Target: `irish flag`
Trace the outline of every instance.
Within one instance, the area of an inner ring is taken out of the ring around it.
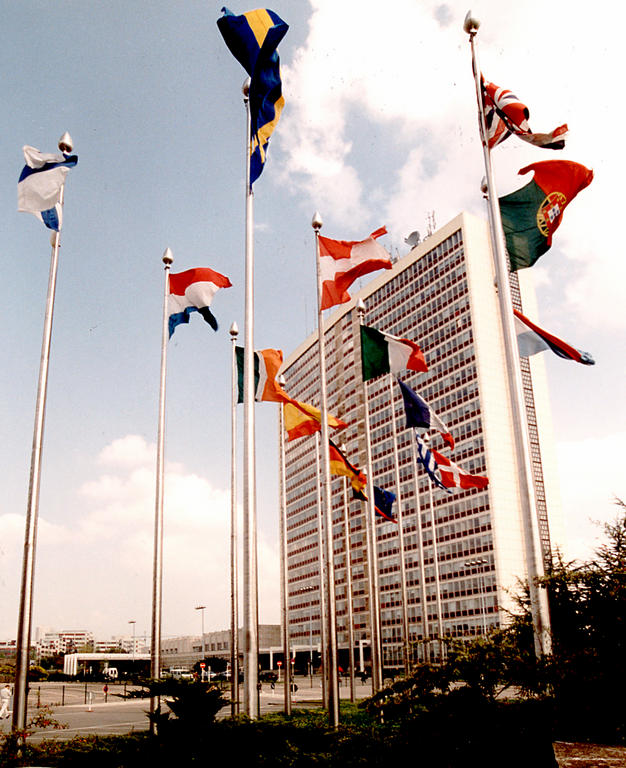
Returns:
[[[578,163],[561,160],[551,160],[531,164],[521,169],[518,174],[525,174],[534,170],[534,179],[519,190],[500,198],[501,218],[512,271],[532,266],[551,246],[553,233],[560,225],[564,209],[580,191],[589,185],[593,178],[593,171]]]
[[[427,366],[422,352],[418,344],[412,341],[387,334],[371,327],[361,326],[361,351],[363,380],[366,381],[382,374],[390,372],[396,374],[406,369],[421,372],[427,371]]]
[[[254,350],[254,359],[255,401],[262,401],[283,402],[289,397],[275,380],[283,361],[283,354],[281,350],[273,349]],[[238,379],[238,402],[243,403],[244,381],[244,347],[235,347]]]
[[[169,319],[169,336],[171,337],[178,324],[189,323],[190,313],[197,311],[216,332],[219,324],[209,308],[216,293],[221,288],[231,287],[231,282],[227,277],[209,268],[195,268],[183,272],[169,275],[168,315]]]
[[[358,277],[380,269],[390,269],[392,266],[390,254],[375,240],[388,231],[383,227],[374,232],[364,241],[340,241],[319,236],[319,260],[322,286],[321,309],[327,309],[339,304],[350,301],[350,296],[347,290]]]

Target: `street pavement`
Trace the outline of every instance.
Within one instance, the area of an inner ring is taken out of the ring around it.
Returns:
[[[29,720],[45,707],[49,708],[52,718],[67,727],[60,729],[49,727],[41,729],[33,728],[28,740],[37,742],[46,739],[70,739],[76,736],[122,734],[148,730],[149,699],[138,699],[122,700],[118,694],[124,693],[121,686],[109,684],[109,690],[105,694],[102,684],[65,684],[43,683],[32,686],[29,697]],[[314,676],[312,681],[307,677],[294,679],[299,689],[291,695],[293,709],[302,708],[321,707],[321,682],[318,676]],[[272,689],[269,683],[262,683],[260,695],[260,714],[284,711],[284,688],[281,681]],[[371,685],[357,681],[355,688],[355,699],[362,699],[371,695]],[[345,700],[350,698],[349,681],[344,679],[340,688],[340,697]],[[11,718],[0,721],[0,734],[11,730]],[[230,703],[220,711],[219,717],[230,717]],[[243,691],[240,691],[240,700],[243,701]],[[226,689],[225,698],[230,693]]]

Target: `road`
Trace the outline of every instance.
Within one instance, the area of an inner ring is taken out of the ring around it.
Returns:
[[[109,691],[105,694],[101,683],[86,684],[76,683],[43,683],[32,685],[29,697],[29,720],[45,707],[49,708],[54,719],[67,727],[58,730],[51,727],[39,729],[33,728],[29,741],[40,741],[44,739],[70,739],[81,735],[96,734],[100,735],[121,734],[147,730],[149,699],[137,699],[123,700],[120,696],[124,691],[123,686],[109,684]],[[313,677],[312,685],[310,678],[295,678],[299,690],[292,695],[293,708],[321,706],[321,685],[319,677]],[[269,684],[263,683],[260,695],[260,714],[283,711],[283,683],[277,683],[273,692]],[[371,695],[371,686],[358,682],[355,691],[356,698],[361,699]],[[342,699],[349,699],[349,686],[346,680],[339,690]],[[0,732],[8,732],[11,727],[11,719],[0,721]],[[220,711],[220,717],[230,717],[230,703]]]

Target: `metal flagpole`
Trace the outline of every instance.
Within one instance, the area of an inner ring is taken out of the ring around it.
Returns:
[[[315,438],[316,448],[316,475],[317,497],[317,526],[319,561],[319,586],[320,626],[320,654],[322,670],[321,678],[322,692],[322,700],[324,708],[328,710],[327,660],[327,622],[325,589],[324,566],[325,559],[324,552],[324,526],[321,488],[322,484],[320,452],[320,433],[316,432]]]
[[[366,519],[366,533],[368,553],[368,569],[370,592],[371,657],[372,661],[372,690],[374,694],[382,688],[381,639],[380,610],[380,600],[377,543],[374,497],[374,489],[371,455],[370,428],[368,405],[367,383],[363,381],[364,426],[366,450],[366,466],[368,497]],[[359,299],[356,306],[359,317],[359,326],[363,325],[364,320],[365,306],[363,300]]]
[[[416,516],[416,527],[418,542],[418,550],[420,573],[420,586],[422,609],[422,633],[424,645],[424,662],[426,659],[429,636],[427,594],[425,580],[424,549],[423,542],[422,523],[420,499],[417,454],[417,450],[413,430],[411,430],[412,456],[412,464],[414,483],[414,489]]]
[[[243,558],[244,562],[243,581],[244,674],[244,712],[254,720],[259,717],[258,682],[258,583],[256,497],[254,383],[254,263],[253,240],[253,193],[250,183],[251,122],[249,100],[250,78],[244,82],[243,90],[247,124],[246,141],[245,272],[244,387],[244,438],[243,461]]]
[[[49,364],[60,241],[60,231],[54,231],[51,236],[52,246],[41,353],[38,387],[36,402],[25,530],[21,586],[16,645],[16,659],[12,724],[13,730],[22,731],[26,728],[27,704],[27,684],[30,650],[35,558],[37,534],[42,452]],[[67,131],[58,142],[59,149],[65,154],[73,150],[73,142]],[[62,209],[64,202],[64,183],[60,190],[59,202]]]
[[[236,344],[238,333],[238,325],[233,321],[229,331],[231,339],[231,371],[232,375],[231,392],[231,530],[230,553],[231,577],[231,642],[230,646],[231,674],[230,688],[231,692],[231,717],[239,715],[239,654],[238,631],[239,610],[238,599],[238,540],[237,507],[236,439],[237,435],[236,409],[238,400],[238,384],[236,354]]]
[[[173,259],[171,250],[167,247],[162,258],[164,266],[164,289],[161,358],[158,419],[155,509],[153,569],[151,645],[151,662],[150,675],[152,680],[159,680],[161,675],[161,632],[163,553],[163,509],[164,463],[165,406],[168,330],[169,273]],[[150,695],[150,714],[154,716],[160,706],[160,696]],[[156,730],[155,719],[150,717],[150,731],[153,735]]]
[[[469,36],[479,116],[480,134],[483,150],[488,198],[489,218],[496,279],[496,284],[504,339],[506,366],[513,420],[519,486],[522,505],[524,541],[534,633],[535,651],[538,657],[551,652],[549,607],[545,589],[539,586],[538,581],[544,574],[538,526],[538,522],[527,418],[517,343],[515,331],[506,252],[499,205],[488,143],[481,87],[481,76],[474,40],[481,22],[474,18],[469,11],[464,22],[464,30]]]
[[[343,483],[344,507],[344,542],[346,562],[346,590],[348,637],[349,659],[350,701],[355,702],[355,669],[353,609],[352,577],[350,535],[349,510],[348,484],[347,477],[343,476]],[[342,444],[341,449],[345,453],[345,445]]]
[[[410,664],[410,646],[408,612],[408,600],[405,555],[402,500],[399,464],[398,446],[393,384],[394,380],[393,374],[389,374],[388,378],[391,413],[395,481],[397,501],[397,518],[400,566],[403,633],[403,661],[405,676],[409,676]]]
[[[437,621],[439,641],[438,641],[440,661],[443,661],[443,626],[442,607],[440,587],[438,557],[437,536],[434,509],[432,483],[429,478],[428,490],[429,488],[429,507],[431,527],[433,542],[433,553],[437,615]],[[424,442],[428,444],[429,440],[428,435],[423,435],[422,438]]]
[[[327,628],[327,667],[329,724],[331,728],[337,728],[339,721],[339,700],[338,693],[336,617],[333,539],[333,527],[331,495],[328,413],[327,400],[325,343],[323,319],[323,312],[321,308],[322,286],[319,252],[319,232],[323,223],[320,215],[317,211],[312,218],[312,226],[315,232],[317,277],[318,327],[318,338],[320,373],[321,444],[324,474],[323,478],[325,518],[326,592]]]
[[[284,711],[286,715],[291,715],[291,670],[290,666],[288,586],[287,549],[286,491],[285,480],[285,456],[284,433],[284,421],[283,404],[279,402],[279,418],[278,422],[279,436],[279,477],[280,519],[279,530],[280,542],[281,622],[283,653],[283,662],[285,671],[284,680]],[[284,389],[285,383],[285,378],[282,374],[276,379],[279,386]]]

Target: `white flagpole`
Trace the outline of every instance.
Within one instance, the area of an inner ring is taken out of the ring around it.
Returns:
[[[322,500],[322,481],[320,451],[320,432],[315,432],[316,459],[317,512],[317,531],[319,562],[319,591],[320,621],[320,651],[322,674],[321,673],[322,700],[324,708],[328,709],[327,656],[327,623],[324,568],[325,559],[324,550],[324,520]]]
[[[250,183],[251,118],[249,100],[250,78],[243,85],[244,102],[246,109],[246,163],[245,182],[246,186],[245,207],[245,318],[244,341],[244,436],[243,459],[243,525],[244,529],[243,548],[243,618],[244,640],[244,711],[252,720],[259,717],[258,666],[258,578],[256,500],[254,351],[254,258],[253,235],[253,193]]]
[[[238,325],[233,321],[229,331],[231,339],[231,373],[232,377],[231,390],[231,530],[230,553],[231,577],[231,646],[230,650],[231,668],[231,679],[230,683],[231,697],[231,716],[234,717],[239,714],[240,701],[239,696],[239,653],[238,630],[239,617],[238,592],[238,535],[237,512],[237,493],[236,448],[237,428],[236,411],[238,399],[238,383],[236,353],[236,344],[238,333]]]
[[[349,508],[350,504],[347,477],[343,476],[343,483],[344,509],[344,543],[346,562],[346,595],[347,611],[348,633],[348,648],[350,692],[350,701],[355,702],[355,668],[353,606],[352,577],[350,535]],[[342,444],[341,450],[345,452],[345,445]]]
[[[515,331],[506,252],[499,205],[488,143],[480,80],[481,74],[478,63],[475,39],[480,23],[469,11],[464,22],[464,30],[469,36],[479,116],[480,135],[483,148],[489,211],[489,219],[496,278],[496,282],[504,340],[507,373],[513,419],[518,472],[518,481],[522,504],[524,540],[536,655],[540,657],[551,652],[550,622],[548,601],[545,588],[540,587],[538,581],[544,574],[543,561],[541,551],[529,436],[518,349]]]
[[[329,727],[336,729],[339,722],[339,698],[338,693],[336,617],[332,513],[327,396],[325,343],[323,317],[323,312],[321,308],[322,284],[319,251],[319,231],[323,224],[320,214],[316,212],[312,220],[312,226],[315,232],[317,277],[318,325],[318,339],[320,370],[321,436],[324,477],[325,542],[327,634],[327,667]]]
[[[415,511],[416,517],[416,527],[418,542],[418,552],[420,568],[420,587],[422,610],[422,621],[423,653],[424,661],[427,661],[427,653],[429,645],[428,609],[425,579],[424,552],[422,526],[422,517],[420,501],[417,451],[414,431],[412,429],[410,437],[412,446],[412,464],[414,483]]]
[[[52,247],[42,343],[33,435],[24,543],[24,548],[16,646],[16,659],[12,726],[14,731],[22,731],[26,728],[27,706],[27,684],[31,636],[32,610],[40,486],[42,453],[49,363],[60,243],[60,230],[51,234]],[[58,142],[59,149],[65,153],[71,152],[73,148],[71,136],[66,132]],[[62,209],[64,202],[64,183],[60,191],[59,203]]]
[[[159,680],[161,676],[161,640],[162,606],[163,550],[163,518],[165,407],[167,358],[167,346],[169,337],[168,320],[169,273],[173,259],[171,250],[167,247],[162,258],[164,265],[164,290],[160,379],[157,442],[155,513],[153,555],[152,625],[151,630],[151,664],[150,675],[152,680]],[[150,695],[150,714],[154,716],[160,706],[160,696]],[[155,734],[156,726],[154,718],[150,718],[150,732]]]
[[[391,372],[388,376],[389,393],[392,421],[392,430],[394,461],[394,470],[396,491],[398,536],[400,565],[402,612],[403,634],[403,662],[405,674],[408,678],[410,667],[410,645],[408,611],[408,601],[403,522],[403,515],[398,448],[394,395],[394,378]]]
[[[374,694],[381,690],[383,682],[381,655],[380,595],[374,494],[373,474],[371,456],[371,444],[368,402],[367,382],[363,381],[364,425],[366,452],[367,489],[368,497],[366,519],[366,534],[368,553],[368,565],[370,601],[371,648],[372,670],[372,690]],[[363,325],[364,320],[365,306],[363,300],[358,299],[356,306],[359,317],[359,326]]]
[[[285,671],[284,680],[284,711],[286,715],[291,715],[291,673],[289,643],[289,607],[287,553],[286,490],[285,479],[285,456],[283,403],[278,403],[279,415],[278,423],[279,435],[279,484],[280,518],[279,532],[280,540],[281,618],[281,624],[283,651],[283,662]],[[276,379],[279,386],[284,389],[285,383],[285,378],[282,374]]]

